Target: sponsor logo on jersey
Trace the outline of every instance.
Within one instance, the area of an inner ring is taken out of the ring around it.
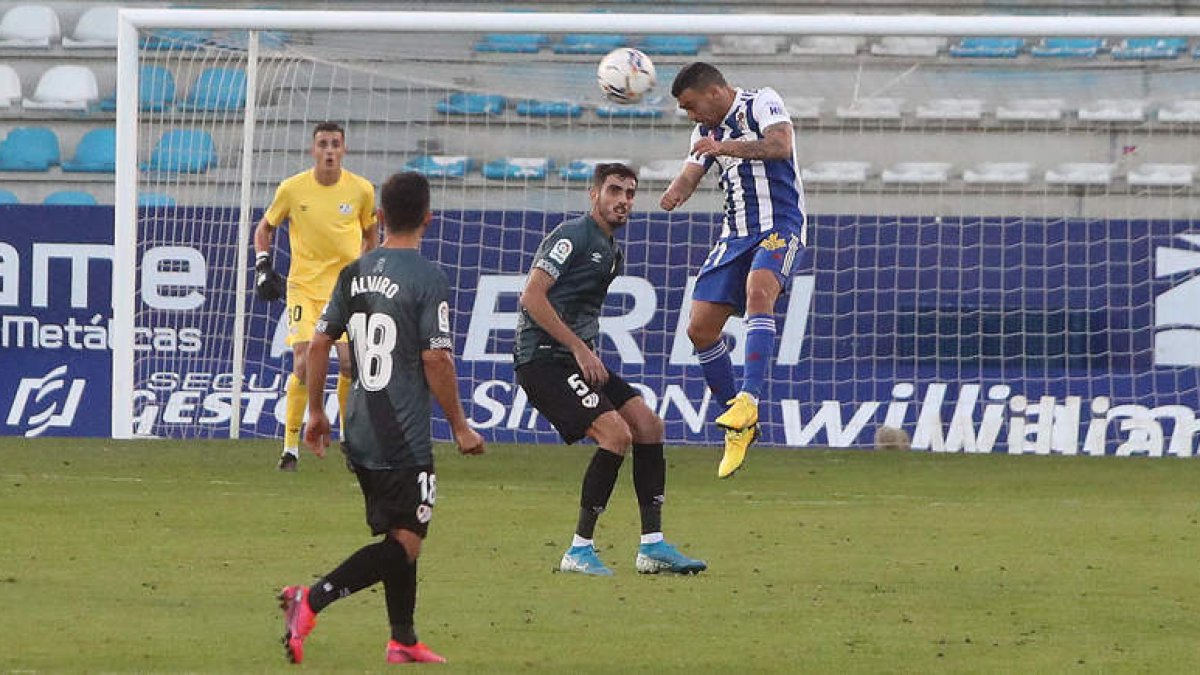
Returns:
[[[591,257],[593,263],[601,263],[603,257],[600,252],[592,252]]]
[[[557,241],[548,253],[548,257],[560,264],[565,264],[572,252],[573,246],[569,239],[564,238]]]
[[[348,215],[353,212],[353,208],[351,204],[344,202],[339,204],[338,209],[340,214],[344,215]]]

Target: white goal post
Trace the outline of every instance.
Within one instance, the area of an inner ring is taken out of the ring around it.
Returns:
[[[712,36],[859,36],[868,38],[889,36],[992,37],[1103,37],[1109,39],[1168,36],[1191,38],[1200,36],[1200,17],[1086,16],[1057,17],[977,16],[692,14],[685,19],[676,14],[499,12],[310,11],[152,9],[120,9],[118,23],[117,102],[117,126],[114,259],[112,284],[113,316],[110,338],[112,349],[112,437],[129,438],[136,436],[135,327],[137,314],[139,255],[139,192],[143,176],[139,171],[139,160],[144,159],[149,140],[145,136],[137,97],[128,92],[139,92],[139,75],[145,54],[138,44],[146,31],[169,30],[247,31],[244,59],[246,76],[245,105],[236,112],[242,140],[237,164],[241,174],[240,193],[236,200],[238,225],[236,258],[231,263],[234,304],[233,353],[228,367],[232,375],[228,397],[232,409],[228,436],[239,437],[244,364],[243,353],[246,305],[252,291],[247,285],[252,211],[266,206],[250,185],[256,175],[256,127],[260,110],[260,33],[271,31],[342,32],[413,34],[438,33],[468,36],[482,34],[573,33],[643,35],[698,34]],[[890,379],[872,402],[856,394],[850,397],[864,418],[877,413],[882,426],[905,425],[914,431],[913,445],[940,450],[945,444],[943,412],[917,409],[923,395],[927,408],[951,408],[945,399],[931,393],[946,376],[939,374],[911,389],[905,381],[908,366],[922,356],[906,353],[903,360],[897,351],[894,385]],[[971,403],[1002,402],[1007,407],[1003,414],[1010,424],[1009,441],[1022,444],[1035,435],[1037,448],[1059,448],[1058,429],[1041,437],[1032,430],[1055,415],[1075,396],[1074,415],[1079,415],[1079,391],[1025,396],[1013,395],[1007,385],[981,376],[964,365],[972,356],[954,346],[960,360],[955,367],[971,393]],[[1083,392],[1086,406],[1089,398],[1093,417],[1117,406],[1122,384],[1100,390]],[[775,443],[804,446],[813,439],[805,422],[784,436],[782,422]],[[901,181],[878,191],[886,196],[901,191],[918,201],[937,188],[914,187]],[[824,426],[825,445],[839,445],[834,437],[856,425],[857,414],[844,427],[839,412],[837,423]],[[1172,202],[1171,212],[1146,218],[1193,219],[1191,208],[1181,205],[1187,198]],[[821,198],[810,194],[809,206],[817,214],[838,213],[822,205]],[[809,410],[809,421],[836,416],[826,406]],[[661,69],[657,92],[669,101],[670,82]],[[1157,411],[1179,403],[1169,397],[1146,402]],[[682,154],[687,129],[678,125],[671,131]],[[639,202],[639,211],[656,210],[656,198],[648,195]],[[719,210],[719,201],[699,194],[692,199],[704,202],[712,212]],[[1116,217],[1122,221],[1135,219],[1135,207],[1124,207]],[[1082,188],[1063,191],[1063,200],[1090,193]],[[963,432],[954,426],[965,424],[955,416],[949,422],[949,436]],[[521,428],[526,421],[514,412],[509,428]],[[722,66],[722,57],[703,54],[697,58]],[[1046,220],[1068,215],[1046,206]],[[1022,209],[1025,214],[1037,211],[1032,195]],[[1175,431],[1196,426],[1179,416]],[[945,329],[935,316],[925,329]],[[1058,290],[1051,290],[1048,305],[1058,302]],[[786,401],[778,415],[785,417],[792,412]],[[918,333],[923,330],[919,320],[906,331]],[[1042,324],[1029,324],[1020,330],[1043,330]],[[824,309],[831,314],[846,313],[840,306]],[[1054,366],[1045,366],[1045,379],[1052,379]],[[950,133],[973,133],[949,124]],[[939,429],[932,441],[928,438],[930,424]],[[980,239],[990,237],[996,229],[981,230]],[[1070,332],[1070,328],[1043,328],[1047,332]],[[354,152],[347,157],[347,167],[354,169]],[[979,214],[965,210],[952,214],[965,217]],[[1191,391],[1191,380],[1184,379],[1181,386]],[[844,187],[834,192],[853,197]],[[835,355],[822,357],[834,362],[841,360]],[[924,215],[940,217],[944,214],[930,211]],[[912,231],[919,240],[927,233]],[[668,394],[660,390],[659,395],[665,402]],[[963,189],[961,195],[975,194],[969,189]],[[975,438],[974,422],[967,421]],[[974,447],[974,439],[967,444],[967,451]],[[384,176],[369,175],[374,182]],[[986,410],[982,427],[988,426]],[[505,132],[521,133],[505,126]],[[1148,411],[1143,417],[1161,414]],[[960,394],[960,405],[968,398]]]

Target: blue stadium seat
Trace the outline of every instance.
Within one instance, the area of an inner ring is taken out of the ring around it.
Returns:
[[[417,172],[432,178],[464,178],[467,173],[475,169],[476,164],[474,160],[465,156],[433,156],[423,155],[411,159],[404,164],[404,169]]]
[[[549,42],[548,37],[544,34],[488,34],[474,45],[474,51],[479,52],[510,53],[536,53]]]
[[[602,55],[619,47],[627,45],[630,41],[625,36],[609,34],[569,34],[563,36],[560,42],[553,46],[553,51],[558,54],[593,54]]]
[[[213,33],[209,30],[160,29],[142,36],[140,43],[140,47],[145,50],[193,50],[201,48],[212,39]]]
[[[239,110],[244,108],[247,88],[245,71],[238,68],[208,68],[201,72],[185,99],[176,106],[177,110],[186,111],[226,111]]]
[[[0,205],[19,204],[20,202],[19,198],[12,192],[4,189],[0,189]]]
[[[507,101],[503,96],[497,95],[462,93],[457,93],[449,96],[437,104],[436,108],[439,113],[458,115],[495,115],[502,114],[507,106]]]
[[[11,130],[6,138],[0,144],[0,171],[48,171],[51,166],[60,164],[60,152],[58,138],[52,130],[44,127],[19,127]]]
[[[174,102],[176,87],[173,75],[170,70],[162,66],[151,64],[143,64],[139,70],[139,102],[141,111],[160,112],[170,109]],[[116,93],[100,100],[99,109],[106,112],[114,112],[116,108]]]
[[[950,56],[972,58],[1013,58],[1019,55],[1025,44],[1025,40],[1021,38],[989,37],[968,37],[961,40],[949,48]]]
[[[1188,43],[1186,38],[1126,38],[1110,51],[1114,60],[1151,60],[1174,59],[1187,49]]]
[[[639,49],[649,55],[697,55],[702,48],[706,46],[708,41],[706,37],[690,35],[648,35],[640,40]]]
[[[502,158],[485,164],[483,168],[483,174],[485,178],[497,180],[515,179],[534,180],[545,180],[549,171],[553,169],[553,162],[547,158]]]
[[[95,205],[98,203],[95,197],[88,192],[68,190],[54,192],[46,196],[42,203],[46,205],[71,206],[84,206]]]
[[[136,206],[146,208],[163,208],[174,207],[177,201],[171,196],[159,193],[139,193]]]
[[[550,117],[571,118],[580,117],[583,109],[581,105],[562,101],[542,101],[529,99],[521,101],[517,104],[516,111],[518,115],[533,117]]]
[[[595,110],[597,116],[603,118],[634,118],[655,119],[663,117],[663,110],[641,106],[625,105],[606,105],[597,106]]]
[[[1051,37],[1043,39],[1041,43],[1032,47],[1030,51],[1032,56],[1042,58],[1093,58],[1098,54],[1104,43],[1101,38],[1077,38]]]
[[[142,170],[175,173],[202,173],[215,166],[217,161],[217,156],[213,139],[207,131],[196,129],[174,129],[164,132],[153,149],[150,161],[141,165]]]
[[[70,160],[62,163],[63,172],[78,172],[111,173],[115,171],[115,150],[116,146],[115,129],[109,128],[91,130],[84,135],[75,149],[74,157]]]

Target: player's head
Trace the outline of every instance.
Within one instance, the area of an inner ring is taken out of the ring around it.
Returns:
[[[318,170],[340,170],[346,150],[344,129],[338,123],[326,121],[316,125],[312,135],[311,155]]]
[[[378,216],[388,232],[401,233],[410,232],[424,228],[431,221],[430,204],[430,186],[428,180],[419,173],[409,171],[394,174],[385,181],[380,190],[380,206]]]
[[[677,100],[680,109],[684,110],[692,121],[709,126],[716,126],[721,122],[731,106],[734,92],[718,69],[710,64],[702,62],[694,62],[681,69],[673,81],[671,93]]]
[[[636,173],[626,165],[619,163],[601,163],[596,165],[593,175],[592,183],[589,191],[592,204],[591,216],[598,222],[612,229],[616,229],[625,225],[632,209],[638,181]]]

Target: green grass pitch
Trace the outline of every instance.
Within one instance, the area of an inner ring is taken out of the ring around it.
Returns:
[[[1200,604],[1200,464],[1184,460],[936,455],[913,453],[753,450],[744,470],[728,482],[715,479],[716,449],[670,448],[665,533],[684,550],[709,562],[709,571],[696,577],[640,576],[632,569],[639,530],[628,465],[596,536],[615,578],[593,579],[552,572],[572,533],[587,448],[493,446],[487,456],[466,459],[439,447],[437,511],[421,562],[417,622],[421,638],[450,659],[446,672],[833,672],[1190,672],[1200,667],[1196,620]],[[288,666],[278,641],[282,630],[274,595],[281,584],[308,582],[369,540],[356,484],[336,455],[322,462],[306,454],[296,475],[274,471],[277,442],[182,442],[4,438],[0,451],[0,672],[297,672],[383,671],[387,629],[381,588],[359,594],[328,609],[308,642],[304,666]]]

